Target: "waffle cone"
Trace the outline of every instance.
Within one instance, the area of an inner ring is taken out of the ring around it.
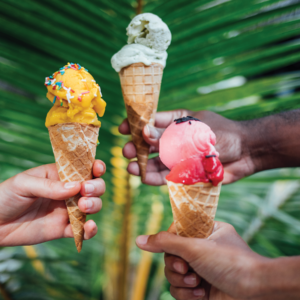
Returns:
[[[76,123],[65,123],[52,126],[48,128],[51,142],[56,162],[59,177],[62,182],[70,182],[77,181],[82,182],[93,178],[92,173],[92,169],[95,158],[99,127],[91,125]],[[78,194],[77,195],[66,200],[65,200],[71,225],[77,250],[81,251],[84,234],[84,224],[86,220],[86,214],[80,211],[77,203],[81,196],[82,195]]]
[[[203,238],[207,238],[212,232],[214,224],[214,218],[216,213],[222,182],[218,186],[214,186],[210,183],[205,183],[201,182],[191,185],[186,185],[169,181],[167,181],[175,226],[178,235],[185,237]]]
[[[150,146],[143,140],[142,131],[145,125],[149,124],[153,126],[157,109],[163,70],[163,66],[157,63],[147,66],[142,63],[135,63],[121,69],[119,73],[121,83],[122,91],[133,141],[137,152],[137,157],[142,179],[144,181],[146,173],[146,169]]]

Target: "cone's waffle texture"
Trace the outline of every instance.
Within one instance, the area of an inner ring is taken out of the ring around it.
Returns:
[[[58,173],[61,181],[66,182],[78,181],[81,182],[87,180],[92,179],[92,169],[95,157],[99,128],[92,125],[73,123],[65,123],[52,126],[48,128],[51,142],[56,162]],[[81,251],[84,234],[84,225],[86,218],[86,214],[80,211],[78,207],[78,201],[81,196],[79,194],[66,200],[66,204],[74,236],[75,242],[78,252]]]
[[[214,224],[214,218],[216,213],[221,186],[222,182],[218,186],[214,186],[210,183],[204,183],[200,182],[193,185],[186,185],[169,181],[167,181],[175,226],[178,235],[185,237],[207,238],[212,232]]]
[[[133,141],[137,151],[138,162],[141,172],[142,181],[144,182],[149,152],[149,145],[143,140],[142,131],[145,125],[149,124],[153,126],[155,119],[155,115],[157,108],[163,71],[163,66],[159,64],[154,63],[149,66],[147,66],[142,63],[136,63],[122,69],[119,74],[120,78],[123,96],[126,108]]]

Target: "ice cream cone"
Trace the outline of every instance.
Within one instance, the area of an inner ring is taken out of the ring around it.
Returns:
[[[175,226],[178,235],[185,237],[203,238],[207,238],[212,232],[214,224],[214,219],[216,212],[222,183],[219,183],[218,186],[214,186],[210,183],[199,182],[192,185],[186,185],[169,181],[167,181]]]
[[[76,123],[64,123],[51,126],[48,128],[57,168],[60,179],[63,182],[70,182],[77,181],[82,182],[86,180],[92,179],[92,169],[95,158],[99,127],[91,125]],[[80,211],[78,205],[78,201],[81,195],[79,194],[66,200],[65,200],[75,241],[76,247],[79,253],[81,251],[84,234],[84,225],[86,218],[86,214]]]
[[[151,65],[147,66],[142,63],[135,63],[121,69],[119,73],[123,96],[126,108],[133,141],[137,151],[138,162],[141,172],[142,182],[145,179],[147,162],[149,153],[149,145],[143,140],[142,131],[145,125],[149,124],[153,126],[155,119],[155,115],[157,108],[163,71],[163,66],[157,63],[152,63]]]

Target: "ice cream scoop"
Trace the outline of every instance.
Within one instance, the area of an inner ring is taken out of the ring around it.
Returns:
[[[216,186],[223,180],[223,168],[218,158],[219,154],[214,147],[216,140],[215,135],[208,125],[193,117],[185,117],[176,120],[165,130],[160,140],[160,159],[171,171],[166,179],[173,182],[187,184],[193,184],[197,182],[210,182]]]
[[[67,65],[61,68],[61,69],[45,79],[45,84],[48,90],[47,97],[54,105],[47,115],[46,122],[46,127],[47,127],[61,123],[75,122],[83,124],[87,124],[96,126],[100,126],[101,124],[97,117],[97,113],[100,117],[104,114],[106,103],[102,98],[101,89],[92,76],[86,69],[78,64],[68,63]]]
[[[171,42],[171,33],[167,25],[157,16],[151,13],[145,13],[136,16],[132,20],[127,28],[128,44],[134,44],[132,43],[140,44],[159,51],[166,51]]]
[[[128,44],[124,47],[112,57],[111,62],[114,69],[118,72],[123,68],[134,63],[143,63],[148,66],[152,63],[158,63],[165,67],[166,63],[167,55],[166,51],[171,42],[171,33],[167,25],[156,15],[149,13],[144,13],[133,18],[127,28]]]

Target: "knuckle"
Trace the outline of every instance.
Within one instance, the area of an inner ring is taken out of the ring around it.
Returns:
[[[168,277],[168,270],[166,266],[164,268],[164,272],[165,276],[169,282]]]
[[[106,185],[105,181],[101,178],[100,177],[101,190],[101,194],[103,194],[106,190]]]
[[[55,188],[55,182],[51,180],[46,180],[44,181],[45,187],[54,192],[54,191],[58,190]]]
[[[227,223],[225,226],[226,230],[230,232],[235,232],[235,229],[233,225]]]
[[[19,187],[23,185],[24,181],[24,174],[20,173],[18,174],[13,177],[12,178],[12,179],[11,183],[13,187],[17,187],[17,186]]]
[[[165,232],[159,232],[156,236],[156,242],[159,244],[161,244],[166,238],[167,233]]]

